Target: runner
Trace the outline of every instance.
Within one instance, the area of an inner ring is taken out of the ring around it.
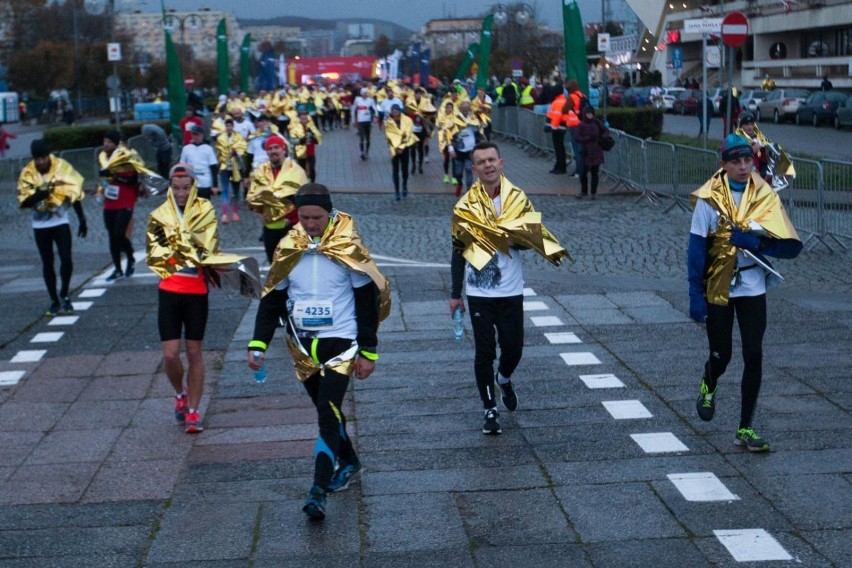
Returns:
[[[735,317],[739,325],[744,366],[740,390],[742,399],[739,424],[734,443],[755,453],[770,450],[769,442],[754,432],[752,424],[762,379],[762,344],[767,322],[766,290],[781,283],[776,273],[765,268],[770,266],[765,257],[796,258],[803,247],[778,195],[753,169],[752,149],[747,140],[731,133],[724,140],[721,151],[721,169],[690,197],[694,206],[687,255],[691,319],[706,325],[710,354],[705,364],[696,406],[699,417],[706,422],[714,417],[718,379],[723,375],[732,356],[732,330]]]
[[[359,139],[359,146],[361,159],[365,160],[369,157],[371,127],[373,119],[378,113],[375,102],[369,95],[369,90],[363,87],[360,91],[360,96],[356,97],[352,107],[351,113],[357,126],[357,131]]]
[[[476,145],[485,138],[480,121],[471,110],[471,105],[469,101],[463,101],[459,106],[459,110],[455,113],[454,118],[456,129],[456,133],[448,150],[450,156],[453,160],[453,176],[456,180],[456,197],[460,196],[463,188],[462,183],[464,177],[465,188],[469,189],[473,183],[472,162],[471,152]]]
[[[238,212],[238,208],[244,161],[247,144],[241,135],[234,130],[234,119],[227,118],[224,122],[225,131],[216,138],[216,149],[219,165],[219,180],[222,193],[222,211],[221,220],[223,224],[228,223],[229,219],[228,215],[230,210],[230,220],[236,222],[240,220]]]
[[[414,94],[406,99],[406,112],[413,123],[413,132],[416,138],[415,144],[411,146],[410,160],[411,164],[411,175],[418,171],[422,175],[425,152],[425,144],[431,135],[431,118],[437,112],[424,88],[419,88],[414,91]]]
[[[472,150],[473,169],[478,179],[456,205],[453,212],[452,227],[451,294],[449,302],[450,316],[458,309],[465,310],[461,287],[465,282],[476,353],[474,367],[476,381],[485,412],[483,434],[494,435],[502,433],[498,418],[494,382],[499,385],[506,410],[513,411],[518,407],[518,399],[510,379],[521,359],[524,333],[523,306],[523,277],[520,250],[532,248],[557,267],[567,252],[544,226],[524,192],[503,176],[503,161],[495,144],[483,141]],[[500,357],[496,375],[493,368],[498,342],[500,347]]]
[[[392,161],[392,174],[396,200],[399,201],[401,197],[407,197],[409,147],[413,146],[418,141],[413,131],[413,121],[402,113],[402,105],[393,105],[390,110],[390,114],[384,125],[385,135]],[[400,191],[400,172],[402,177],[402,191]]]
[[[83,178],[66,160],[51,156],[46,142],[42,139],[35,139],[31,144],[32,160],[22,170],[18,180],[18,201],[20,208],[32,208],[32,225],[36,244],[42,263],[42,274],[51,302],[44,315],[53,317],[59,313],[73,313],[74,309],[69,296],[70,283],[73,271],[72,254],[72,238],[68,213],[69,207],[73,207],[79,222],[77,237],[86,238],[87,224],[82,207],[83,191]],[[57,295],[53,248],[55,244],[60,260],[60,289]]]
[[[327,493],[344,490],[362,467],[347,432],[342,403],[352,374],[359,379],[367,379],[377,365],[377,327],[390,311],[389,282],[379,271],[359,236],[351,216],[333,208],[328,189],[320,184],[308,184],[300,188],[294,197],[300,221],[279,245],[264,288],[264,293],[256,317],[254,338],[248,345],[248,366],[255,370],[264,363],[265,353],[280,322],[286,322],[288,348],[294,360],[297,377],[303,384],[317,410],[319,433],[314,454],[314,480],[303,510],[313,520],[324,519]],[[318,319],[309,314],[323,314]],[[258,351],[263,354],[258,358],[253,354]]]
[[[458,131],[455,121],[455,109],[454,105],[450,100],[444,103],[443,112],[439,113],[436,126],[438,130],[438,134],[439,150],[443,157],[443,170],[444,172],[443,183],[448,184],[457,185],[458,181],[455,177],[452,167],[453,162],[450,155],[450,151],[452,147],[452,142]]]
[[[298,109],[298,120],[290,122],[289,136],[293,143],[295,156],[298,163],[305,171],[311,183],[315,182],[316,178],[316,148],[322,143],[322,136],[316,125],[312,122],[303,106]]]
[[[184,146],[181,152],[180,161],[193,166],[198,197],[210,200],[214,194],[219,195],[219,162],[215,151],[211,145],[206,142],[203,127],[193,124],[190,128],[191,143]]]

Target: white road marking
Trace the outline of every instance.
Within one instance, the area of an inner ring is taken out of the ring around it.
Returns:
[[[551,344],[573,344],[582,343],[575,333],[571,332],[561,332],[557,333],[544,333],[545,336]]]
[[[640,446],[645,453],[685,452],[690,449],[684,444],[671,432],[658,432],[654,433],[639,433],[630,435],[633,440]]]
[[[416,268],[449,268],[451,265],[444,263],[429,263],[394,257],[379,255],[372,255],[372,257],[376,262],[377,266],[413,267]]]
[[[29,341],[32,343],[47,343],[56,342],[60,340],[64,334],[64,332],[42,332],[37,334]]]
[[[538,301],[532,301],[528,302],[524,301],[523,304],[523,309],[526,313],[526,311],[539,311],[548,310],[549,308],[546,303]]]
[[[602,404],[615,420],[651,418],[653,416],[639,400],[622,400],[618,401],[603,401]]]
[[[89,309],[94,303],[90,301],[80,301],[78,302],[72,302],[75,311],[84,311]]]
[[[737,562],[784,560],[793,560],[792,556],[764,529],[734,529],[732,530],[713,530],[714,534]]]
[[[106,288],[89,288],[91,289],[86,289],[81,292],[78,297],[81,298],[92,298],[101,297],[106,292]]]
[[[570,353],[561,353],[560,355],[566,364],[570,366],[593,365],[601,364],[601,362],[592,352],[572,352]]]
[[[12,363],[28,363],[37,362],[48,352],[45,350],[22,350],[17,353],[10,361]]]
[[[579,378],[585,383],[586,387],[592,389],[615,388],[625,388],[624,383],[613,374],[594,374],[590,375],[580,375]]]
[[[79,316],[57,316],[52,318],[48,325],[49,326],[55,326],[72,325],[79,320]]]
[[[532,317],[530,318],[534,326],[541,327],[560,326],[564,324],[560,318],[556,316],[538,316],[536,317]]]
[[[668,474],[667,477],[675,486],[687,501],[699,502],[720,501],[732,501],[741,499],[738,496],[730,492],[724,484],[711,472],[696,472],[692,473],[680,473]]]
[[[22,379],[25,374],[25,371],[16,370],[14,371],[4,371],[0,372],[0,386],[10,386],[18,383]]]
[[[523,288],[523,296],[526,297],[530,297],[535,296],[537,295],[533,289],[531,288]]]

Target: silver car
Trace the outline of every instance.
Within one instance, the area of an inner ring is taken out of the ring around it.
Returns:
[[[786,120],[792,120],[795,116],[799,106],[810,94],[810,92],[802,89],[776,89],[769,92],[768,96],[757,106],[757,120],[762,121],[771,118],[773,122],[780,123]]]

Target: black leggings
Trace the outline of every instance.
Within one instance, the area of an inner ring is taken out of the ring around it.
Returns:
[[[60,273],[61,283],[60,296],[64,298],[68,296],[70,283],[73,271],[72,254],[72,237],[69,224],[65,223],[54,227],[34,229],[35,240],[42,262],[42,269],[44,281],[52,302],[59,302],[56,287],[56,275],[54,267],[54,258],[53,245],[55,242],[60,261]]]
[[[119,209],[110,210],[104,209],[103,213],[105,226],[108,233],[110,254],[116,271],[121,271],[121,253],[124,252],[130,265],[135,262],[133,255],[134,252],[131,241],[126,236],[127,229],[133,217],[133,208]]]
[[[395,191],[398,195],[400,192],[400,169],[402,174],[402,189],[404,193],[407,193],[407,185],[409,174],[408,170],[409,158],[409,153],[407,149],[404,149],[401,154],[395,155],[392,159],[392,175]]]
[[[450,168],[451,160],[449,152],[446,148],[442,153],[443,157],[443,168],[445,175],[449,175],[451,173]]]
[[[422,171],[425,143],[426,139],[425,132],[416,133],[417,140],[416,144],[410,147],[411,165],[411,173],[416,172],[415,168],[417,167]]]
[[[591,173],[591,195],[596,195],[599,181],[599,173],[600,165],[591,166],[585,164],[580,176],[581,188],[581,195],[587,195],[589,187],[588,186],[588,174]]]
[[[758,296],[730,298],[727,307],[708,303],[708,311],[706,323],[710,352],[710,356],[705,366],[705,381],[711,392],[716,389],[718,378],[722,376],[732,356],[732,344],[733,322],[736,315],[741,337],[744,367],[741,385],[742,402],[741,407],[740,428],[750,427],[762,380],[762,342],[767,323],[766,306],[766,296],[763,294]]]
[[[287,234],[289,228],[271,229],[264,226],[262,233],[264,249],[269,263],[271,264],[274,254],[276,248],[281,239]]]
[[[318,371],[304,382],[304,386],[317,410],[319,431],[314,454],[315,462],[314,485],[326,489],[332,477],[336,460],[346,464],[354,464],[358,459],[351,441],[346,432],[346,421],[342,407],[349,381],[349,377],[327,369],[322,377]],[[349,348],[351,344],[351,339],[329,338],[317,339],[316,353],[319,361],[327,361]],[[308,351],[312,352],[311,345],[314,340],[306,339],[301,341]]]
[[[297,163],[304,169],[310,182],[314,183],[316,179],[316,156],[306,156],[305,158],[301,158],[297,159]]]
[[[470,316],[475,342],[475,356],[474,371],[479,393],[485,409],[496,408],[496,402],[494,390],[495,377],[493,363],[496,357],[496,347],[499,342],[500,352],[498,371],[503,377],[510,378],[520,361],[522,356],[524,338],[523,305],[523,295],[499,298],[489,298],[468,296],[468,312]]]
[[[358,126],[359,146],[361,154],[368,155],[370,150],[371,122],[357,122]]]

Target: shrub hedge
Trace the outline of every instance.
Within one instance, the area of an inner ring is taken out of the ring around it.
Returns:
[[[114,128],[112,124],[99,124],[95,125],[69,126],[50,128],[44,131],[44,138],[52,152],[74,149],[97,147],[101,146],[106,132]],[[168,133],[170,129],[170,124],[168,120],[154,120],[156,121],[122,122],[120,131],[129,138],[141,134],[141,128],[143,124],[155,124],[161,127]]]

